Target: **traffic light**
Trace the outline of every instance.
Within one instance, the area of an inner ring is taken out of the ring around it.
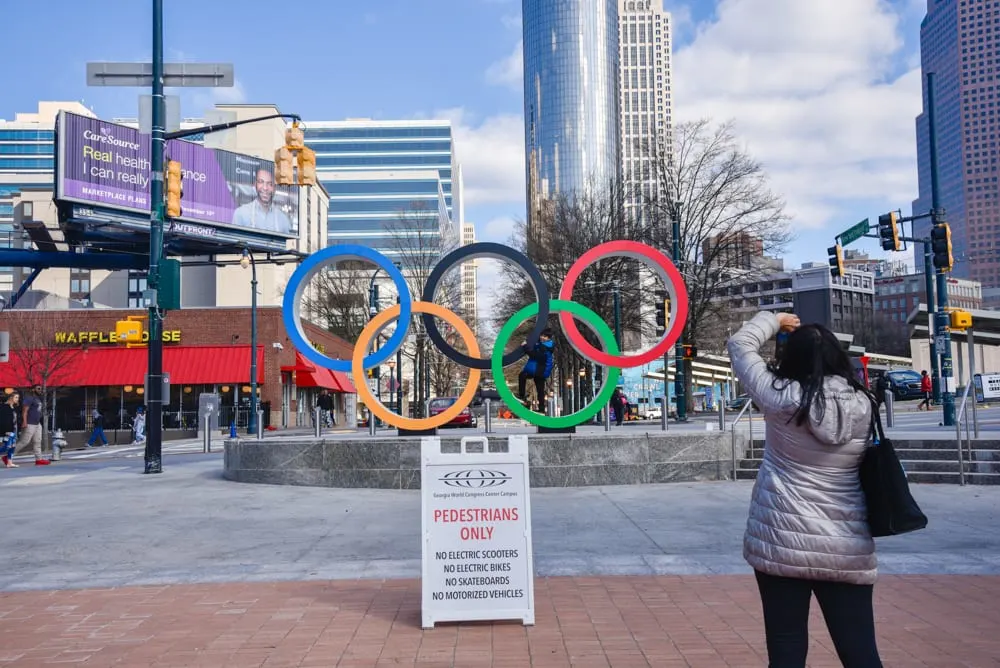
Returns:
[[[952,252],[952,246],[950,228],[948,222],[933,226],[931,230],[931,235],[933,259],[933,264],[936,269],[943,271],[951,271],[954,263]]]
[[[655,305],[656,311],[655,319],[656,317],[657,336],[661,336],[665,333],[669,309],[669,299],[665,291],[656,291],[656,298],[657,300]]]
[[[304,134],[296,121],[292,126],[286,130],[285,139],[285,146],[290,150],[296,151],[305,148],[304,139]]]
[[[682,348],[682,356],[684,360],[691,360],[697,357],[697,347],[693,345],[683,345]]]
[[[831,275],[835,278],[844,275],[844,270],[842,248],[838,243],[837,245],[828,248],[829,262]]]
[[[878,216],[878,230],[883,250],[888,251],[899,251],[901,246],[899,235],[898,221],[896,211]]]
[[[167,201],[166,210],[166,218],[178,218],[182,215],[181,200],[183,196],[182,181],[182,167],[180,161],[169,160],[167,164],[166,177],[166,197]]]
[[[275,181],[277,185],[289,186],[295,184],[294,177],[294,166],[293,157],[290,149],[286,146],[278,149],[275,153]]]
[[[966,330],[972,327],[972,314],[966,311],[957,310],[950,313],[950,328],[958,330]]]
[[[298,151],[299,185],[316,185],[316,157],[315,152],[305,146],[297,150]]]

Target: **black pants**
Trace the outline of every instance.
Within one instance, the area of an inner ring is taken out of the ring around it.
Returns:
[[[615,413],[615,421],[617,426],[622,426],[624,419],[624,404],[615,402],[611,402],[611,406]]]
[[[756,571],[755,573],[761,597],[764,616],[769,668],[805,668],[808,648],[808,621],[811,596],[815,593],[839,658],[845,668],[882,668],[876,644],[873,607],[873,586],[772,576]]]
[[[530,374],[523,369],[518,376],[518,397],[524,401],[526,398],[526,382],[528,378],[533,379],[537,397],[539,409],[544,411],[545,385],[545,377],[541,374]]]

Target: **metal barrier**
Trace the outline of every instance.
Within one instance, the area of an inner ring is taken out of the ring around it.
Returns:
[[[749,426],[749,441],[752,449],[753,441],[753,421],[752,416],[753,414],[752,401],[748,398],[747,402],[738,413],[731,426],[732,460],[732,480],[736,481],[738,468],[737,457],[737,444],[736,429],[744,414],[748,414]]]
[[[203,453],[211,453],[211,413],[206,413],[203,417]]]
[[[965,470],[962,443],[961,424],[964,416],[965,421],[966,439],[966,451],[968,452],[971,462],[972,438],[969,422],[969,412],[967,409],[970,389],[974,386],[972,382],[967,383],[957,410],[957,415],[955,423],[956,431],[956,444],[958,453],[959,473],[959,479],[960,485],[965,485]],[[973,395],[973,402],[976,400]]]
[[[484,414],[484,427],[485,433],[492,433],[492,418],[491,399],[488,398],[484,400],[485,411]]]
[[[886,390],[884,393],[884,401],[886,408],[886,427],[890,428],[894,426],[894,396],[891,390]]]

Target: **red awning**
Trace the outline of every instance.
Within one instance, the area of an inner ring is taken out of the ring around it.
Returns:
[[[10,351],[10,362],[0,365],[0,386],[19,387],[38,381],[43,372],[48,376],[47,385],[51,387],[69,387],[142,385],[147,371],[148,353],[147,348],[119,348],[61,349],[48,348],[30,351]],[[176,385],[235,383],[248,382],[250,373],[250,346],[173,346],[163,348],[163,370],[170,374],[170,383]],[[264,382],[263,347],[257,347],[258,384]]]
[[[295,372],[295,382],[297,387],[320,387],[344,393],[356,394],[356,390],[347,373],[330,370],[323,367],[318,367],[307,360],[297,351],[295,365],[281,367],[281,372]]]

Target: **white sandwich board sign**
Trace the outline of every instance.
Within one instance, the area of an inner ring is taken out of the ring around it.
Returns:
[[[504,620],[516,619],[527,625],[534,625],[534,601],[528,446],[527,435],[509,436],[507,452],[490,452],[486,437],[462,437],[459,453],[442,453],[440,437],[424,437],[421,442],[422,535],[422,627],[431,629],[437,622]],[[470,443],[481,443],[481,451],[468,451]]]

